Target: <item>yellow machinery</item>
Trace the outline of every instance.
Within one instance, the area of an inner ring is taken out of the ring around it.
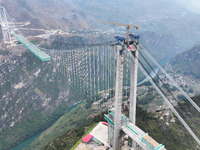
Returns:
[[[132,27],[138,29],[140,28],[138,27],[133,25],[127,24],[116,23],[110,22],[100,21],[96,21],[98,22],[108,24],[110,24],[122,26],[126,26],[127,28],[127,45],[129,45],[129,33],[130,27]]]

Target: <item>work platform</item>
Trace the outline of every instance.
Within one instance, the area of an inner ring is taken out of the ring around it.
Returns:
[[[122,131],[132,139],[138,144],[139,144],[142,149],[147,150],[167,150],[164,147],[164,145],[160,144],[157,142],[151,137],[146,133],[138,127],[132,123],[131,122],[126,116],[122,114],[121,119],[121,127]],[[114,109],[110,109],[108,115],[105,115],[105,118],[108,122],[108,129],[111,130],[114,128],[114,121],[113,123],[114,115]],[[109,135],[113,135],[113,133],[108,133]],[[108,137],[112,140],[114,139],[112,137]],[[112,131],[107,131],[110,132]]]
[[[40,59],[40,60],[45,61],[51,60],[51,57],[49,55],[42,51],[28,40],[23,36],[14,32],[13,30],[10,34],[11,34],[22,44],[35,55]]]

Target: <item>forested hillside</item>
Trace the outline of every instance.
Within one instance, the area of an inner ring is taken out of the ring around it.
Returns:
[[[196,44],[190,49],[184,52],[177,55],[173,58],[172,58],[170,62],[171,68],[172,70],[185,76],[188,76],[198,81],[200,78],[200,65],[199,67],[200,61],[200,44]]]
[[[26,139],[47,128],[51,124],[59,118],[62,114],[66,112],[69,107],[79,101],[84,99],[83,95],[78,94],[78,92],[69,86],[66,78],[59,72],[53,71],[53,65],[49,62],[42,62],[30,52],[26,52],[21,54],[21,56],[15,56],[9,59],[5,59],[2,63],[0,67],[0,100],[1,98],[0,104],[1,108],[0,113],[1,118],[0,123],[1,138],[0,139],[0,149],[6,150],[16,145]],[[6,52],[0,55],[8,55]],[[12,136],[12,140],[8,139]]]
[[[139,127],[150,135],[155,139],[161,143],[165,145],[166,149],[171,150],[193,150],[197,148],[197,144],[192,138],[184,127],[179,121],[177,118],[171,118],[171,119],[167,125],[166,120],[161,119],[164,112],[163,110],[159,111],[155,113],[149,113],[141,108],[142,107],[137,107],[137,118],[136,123]],[[87,132],[88,126],[87,124],[87,126],[76,128],[69,129],[66,133],[56,138],[50,142],[49,143],[45,148],[45,150],[55,150],[59,149],[60,150],[69,149],[83,136],[84,132]],[[93,121],[89,122],[92,126],[95,122],[103,121],[103,115],[99,115],[101,116],[96,116]],[[185,103],[181,103],[178,105],[189,112],[193,109],[191,109],[187,106],[188,102]],[[199,105],[200,105],[199,100],[200,102],[200,96],[196,96],[198,97],[193,98],[195,102]],[[71,136],[72,133],[75,136]],[[196,116],[191,117],[192,118]],[[89,128],[91,127],[90,125]]]

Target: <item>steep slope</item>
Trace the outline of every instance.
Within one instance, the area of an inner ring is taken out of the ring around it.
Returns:
[[[92,101],[88,100],[81,104],[75,108],[70,112],[65,114],[61,117],[59,119],[56,123],[49,128],[39,137],[25,149],[38,150],[43,149],[47,143],[46,149],[70,149],[71,145],[69,137],[66,137],[64,134],[68,135],[71,132],[73,132],[74,128],[79,128],[78,132],[82,132],[80,130],[82,127],[91,123],[93,119],[91,119],[101,111],[98,107],[99,105],[106,106],[99,103],[94,102],[95,98],[93,96]],[[137,119],[136,124],[142,129],[146,132],[150,134],[155,139],[166,146],[167,149],[172,150],[181,150],[183,149],[192,150],[196,148],[197,144],[184,127],[175,116],[170,119],[168,123],[166,122],[164,114],[164,110],[161,110],[154,113],[149,113],[145,111],[140,107],[137,107]],[[199,120],[199,114],[190,106],[188,101],[180,103],[176,106],[182,108],[190,118],[192,120],[196,123],[197,128],[199,128],[199,124],[194,120]],[[200,96],[196,96],[198,97],[192,98],[198,106],[200,103]],[[76,143],[74,140],[78,138],[76,133],[74,137],[70,136],[72,143]],[[128,113],[128,107],[126,107],[124,111],[126,115]],[[101,99],[102,95],[98,95],[97,97]],[[187,140],[189,142],[183,142]]]
[[[88,125],[92,122],[93,118],[96,114],[100,113],[100,110],[98,109],[90,108],[86,109],[85,104],[87,103],[82,103],[84,104],[81,104],[74,109],[68,113],[66,113],[55,122],[55,124],[54,124],[44,132],[43,132],[41,136],[39,137],[24,150],[40,150],[44,149],[44,147],[54,139],[62,135],[71,129],[74,128],[82,127]]]
[[[160,115],[164,112],[162,111],[155,113],[149,113],[141,108],[137,106],[137,117],[136,124],[142,129],[146,132],[148,133],[155,139],[161,143],[165,145],[165,147],[169,150],[192,150],[194,149],[198,146],[186,130],[180,123],[177,118],[176,120],[175,118],[175,122],[170,122],[167,126],[164,120],[159,119]],[[49,142],[47,146],[45,146],[45,150],[54,150],[61,149],[59,150],[69,149],[73,146],[72,143],[76,143],[75,139],[76,140],[78,141],[84,133],[85,129],[84,127],[80,127],[76,128],[72,128],[65,131],[66,133],[60,136]],[[93,121],[93,123],[97,121],[103,121],[103,117],[96,116],[97,119]],[[199,96],[194,99],[197,101],[200,99],[200,97]],[[62,117],[63,121],[68,119],[63,119],[67,117],[66,115]],[[49,137],[53,134],[48,134]],[[59,125],[57,122],[57,127],[59,127]],[[72,132],[74,136],[70,135]],[[79,135],[76,134],[81,134]],[[186,142],[183,141],[188,141]]]
[[[30,21],[31,23],[30,27],[38,28],[55,29],[63,29],[84,28],[88,28],[88,25],[86,21],[72,10],[61,0],[41,0],[43,1],[37,0],[2,0],[1,4],[6,8],[11,17],[16,19],[16,21]]]
[[[186,76],[190,76],[193,79],[199,80],[200,78],[200,65],[199,67],[200,61],[200,44],[197,44],[190,49],[184,52],[177,55],[173,58],[170,61],[170,63],[172,70],[178,73],[180,73]]]
[[[164,64],[171,58],[174,56],[175,52],[179,51],[178,50],[178,44],[174,38],[171,34],[164,34],[160,35],[156,32],[151,32],[149,31],[140,33],[140,42],[149,52],[157,61],[163,65]]]
[[[76,103],[77,101],[82,99],[77,91],[69,86],[68,81],[60,72],[56,72],[51,62],[42,62],[30,52],[22,53],[17,56],[10,56],[1,62],[0,67],[0,104],[1,108],[0,113],[0,129],[1,133],[0,138],[0,150],[6,150],[18,144],[24,140],[47,128],[51,124],[60,117],[63,113],[67,111],[68,107]],[[8,55],[5,51],[1,51],[0,55]],[[9,53],[17,51],[16,47],[14,50],[9,52]],[[24,49],[23,46],[19,48]]]

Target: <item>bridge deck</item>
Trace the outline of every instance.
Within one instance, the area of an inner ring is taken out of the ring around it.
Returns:
[[[148,135],[144,135],[146,136],[143,136],[144,140],[149,141],[150,144],[154,147],[158,147],[160,144],[153,139]]]
[[[124,133],[125,133],[138,144],[144,149],[146,150],[150,150],[150,149],[146,144],[141,141],[141,136],[145,134],[145,133],[136,126],[133,124],[129,123],[129,124],[122,126],[122,129]]]
[[[29,50],[39,58],[40,60],[45,61],[51,60],[51,57],[49,55],[42,51],[28,40],[23,36],[14,32],[11,32],[12,35],[21,43]]]
[[[122,131],[125,133],[138,144],[144,149],[147,150],[167,150],[164,147],[164,145],[160,144],[157,142],[151,137],[146,133],[138,127],[132,123],[122,114],[121,119],[121,123]],[[113,118],[114,120],[114,112],[113,114],[114,109],[110,109],[108,115],[105,115],[105,119],[107,120],[109,124],[114,125]]]
[[[154,150],[167,150],[164,147],[164,145],[160,144],[157,142],[147,134],[138,127],[132,123],[128,123],[127,125],[122,126],[122,130],[128,135],[142,147],[145,149]]]

